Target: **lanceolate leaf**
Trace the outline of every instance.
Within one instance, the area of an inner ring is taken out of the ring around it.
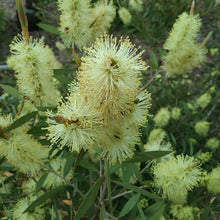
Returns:
[[[31,119],[35,117],[38,112],[37,111],[33,111],[35,112],[32,112],[23,116],[12,123],[7,129],[7,131],[10,131],[22,125]]]
[[[147,152],[136,152],[134,156],[133,157],[133,158],[126,160],[125,163],[142,162],[146,162],[146,161],[159,158],[168,154],[172,152],[170,151],[151,151]]]
[[[211,204],[207,205],[205,209],[204,208],[203,212],[201,216],[201,220],[205,220],[208,219],[209,214],[211,206]]]
[[[140,219],[141,220],[145,220],[146,218],[144,213],[142,209],[138,203],[137,202],[137,206],[140,216],[139,220]]]
[[[73,154],[70,154],[67,159],[64,167],[63,174],[64,177],[67,175],[73,166],[73,165],[75,158]]]
[[[59,186],[56,188],[52,189],[52,190],[47,192],[38,198],[33,202],[30,204],[28,208],[27,207],[23,213],[30,211],[35,207],[42,204],[44,202],[51,197],[56,194],[60,191],[64,189],[65,187],[65,185],[61,185],[63,186]]]
[[[158,201],[151,206],[146,209],[146,214],[147,212],[148,216],[152,217],[158,213],[156,212],[160,212],[158,211],[163,207],[164,203],[164,202],[165,201],[162,200]]]
[[[103,178],[104,177],[100,177],[90,189],[87,193],[78,210],[75,216],[74,220],[80,220],[82,217],[94,203],[96,199],[97,195],[98,194],[100,185]]]
[[[14,167],[11,163],[7,162],[6,162],[2,164],[1,163],[0,170],[1,171],[9,171],[13,169]]]
[[[22,97],[20,93],[19,94],[18,90],[8,85],[6,85],[0,84],[0,87],[6,92],[11,95],[15,97],[20,98]]]
[[[40,190],[48,175],[48,173],[45,173],[39,180],[36,184],[36,193],[40,191],[38,190]]]
[[[56,29],[58,28],[47,24],[39,23],[38,26],[42,29],[48,32],[58,35],[60,35],[60,33],[58,29]]]
[[[13,175],[4,180],[2,184],[2,182],[0,182],[0,186],[1,188],[4,184],[5,185],[10,182],[14,179],[16,178],[16,174]]]
[[[151,54],[152,61],[153,63],[157,70],[158,68],[158,62],[156,54],[152,51]]]
[[[126,215],[128,213],[129,213],[136,204],[138,201],[140,197],[140,194],[136,194],[136,195],[131,197],[124,206],[121,211],[119,215],[119,218]]]
[[[100,218],[99,216],[100,220],[104,220],[108,218],[107,217],[105,207],[106,206],[102,205],[100,211]]]
[[[54,77],[59,81],[65,85],[67,85],[71,82],[70,81],[65,75],[66,74],[72,73],[74,71],[71,69],[55,69],[54,72]]]

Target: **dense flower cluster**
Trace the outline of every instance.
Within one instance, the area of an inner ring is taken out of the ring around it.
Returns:
[[[82,60],[78,73],[79,85],[72,85],[70,92],[65,101],[61,101],[57,114],[48,113],[49,132],[48,136],[52,143],[59,142],[62,147],[67,146],[72,150],[88,149],[93,151],[98,148],[102,150],[101,157],[107,157],[111,163],[120,162],[133,155],[134,151],[134,147],[139,141],[139,127],[145,123],[148,111],[150,98],[149,92],[145,91],[138,93],[140,87],[141,71],[147,69],[146,65],[141,59],[142,52],[138,53],[137,49],[130,43],[129,39],[118,39],[112,36],[105,35],[97,40],[91,47],[85,50],[87,54]]]
[[[47,159],[48,153],[48,148],[43,146],[35,140],[33,139],[31,135],[27,134],[28,129],[28,125],[24,125],[11,131],[6,133],[6,132],[1,135],[0,142],[0,156],[6,157],[11,164],[12,164],[22,172],[32,176],[39,172],[42,167],[43,162],[46,157]],[[3,122],[0,125],[0,131],[1,131],[8,127],[13,121],[11,115],[5,116],[0,116],[0,122]]]
[[[196,185],[197,187],[199,180],[200,182],[200,177],[201,171],[193,157],[180,155],[171,158],[164,162],[160,162],[153,167],[154,178],[154,182],[155,186],[162,189],[163,195],[171,201],[176,204],[184,204],[187,198],[188,190],[192,190]]]
[[[29,99],[37,106],[56,106],[57,102],[60,97],[60,92],[57,90],[55,78],[53,78],[53,70],[56,69],[61,68],[61,64],[57,61],[51,49],[47,46],[45,46],[42,40],[33,39],[31,36],[28,40],[22,35],[17,35],[14,39],[10,46],[10,50],[12,54],[7,61],[8,65],[17,73],[17,82],[20,93]]]
[[[195,40],[198,34],[201,25],[201,21],[198,15],[189,15],[185,12],[179,16],[174,25],[169,37],[164,45],[164,49],[168,50],[167,55],[163,57],[163,67],[168,77],[169,76],[179,76],[184,74],[189,71],[198,66],[203,62],[205,58],[206,50],[202,45],[198,44]]]
[[[86,46],[87,46],[97,38],[106,32],[110,27],[115,17],[116,13],[115,7],[114,7],[112,2],[110,1],[108,5],[100,1],[96,2],[92,8],[90,0],[58,0],[59,11],[61,12],[60,17],[60,25],[59,29],[61,33],[61,36],[64,42],[67,47],[74,47],[75,44],[79,49],[81,49]]]

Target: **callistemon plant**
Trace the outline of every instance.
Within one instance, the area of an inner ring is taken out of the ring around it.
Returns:
[[[52,143],[59,143],[61,147],[67,146],[72,150],[78,151],[84,149],[92,153],[100,148],[100,158],[106,157],[111,163],[120,162],[133,155],[135,150],[135,146],[139,141],[139,129],[146,121],[148,111],[150,104],[150,94],[146,91],[139,92],[140,88],[141,72],[147,69],[146,63],[142,61],[141,56],[143,52],[138,51],[128,38],[118,40],[116,37],[105,35],[102,37],[98,38],[90,48],[85,49],[86,56],[81,59],[81,65],[78,72],[78,83],[72,83],[70,89],[70,94],[61,102],[56,115],[48,111],[48,130],[49,132],[48,137]]]

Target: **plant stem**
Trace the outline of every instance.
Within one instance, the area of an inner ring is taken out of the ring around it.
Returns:
[[[156,72],[148,82],[148,83],[143,86],[139,92],[140,93],[141,92],[148,87],[155,78],[161,71],[162,70],[160,70]]]
[[[129,190],[131,191],[127,191],[119,194],[113,197],[111,197],[111,200],[113,200],[123,196],[127,194],[133,193],[135,191],[133,190]],[[149,187],[147,186],[140,186],[139,188],[141,189]],[[109,199],[105,199],[105,201],[109,201]]]

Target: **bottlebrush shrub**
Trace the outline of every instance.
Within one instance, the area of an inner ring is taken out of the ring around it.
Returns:
[[[10,46],[11,54],[8,58],[8,64],[13,70],[15,74],[13,81],[5,80],[4,73],[0,75],[9,85],[0,84],[4,91],[0,99],[0,219],[101,219],[210,219],[218,219],[219,189],[219,99],[219,63],[211,61],[211,56],[201,68],[195,69],[190,60],[181,59],[186,45],[192,46],[190,50],[198,49],[202,54],[193,53],[194,59],[202,61],[205,57],[205,44],[199,45],[196,39],[201,23],[198,15],[181,13],[165,45],[171,45],[168,52],[154,45],[149,45],[159,51],[151,52],[151,59],[147,59],[143,50],[132,43],[129,37],[116,37],[110,34],[104,34],[110,27],[116,13],[116,1],[100,1],[58,0],[60,15],[58,27],[62,49],[63,56],[70,56],[72,48],[73,60],[63,67],[57,59],[52,51],[42,40],[30,36],[23,21],[23,32],[15,37]],[[122,1],[122,6],[130,7],[132,13],[139,13],[141,19],[145,1]],[[169,57],[176,58],[169,61],[174,64],[174,69],[170,68],[169,63],[165,62]],[[20,5],[18,8],[21,18],[25,18]],[[157,19],[153,12],[149,19]],[[195,71],[195,75],[185,74],[190,71]],[[63,52],[66,45],[67,55]],[[161,2],[157,1],[157,8]]]

